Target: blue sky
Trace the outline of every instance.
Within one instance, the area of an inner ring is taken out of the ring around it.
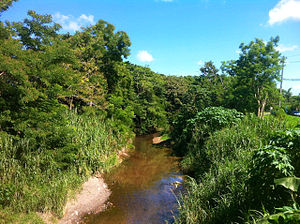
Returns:
[[[132,41],[131,54],[128,58],[130,62],[141,65],[147,65],[154,71],[168,75],[197,75],[203,63],[211,60],[219,67],[221,62],[238,58],[238,48],[241,42],[248,43],[256,37],[268,41],[270,37],[280,35],[280,43],[279,50],[288,58],[284,73],[285,79],[300,79],[300,0],[87,0],[19,0],[15,5],[2,15],[1,20],[19,21],[24,19],[28,10],[32,9],[42,14],[51,14],[55,20],[63,25],[63,32],[73,32],[83,26],[94,24],[97,20],[102,19],[114,25],[116,29],[125,31]],[[300,91],[300,81],[283,81],[284,89],[292,88],[294,94],[298,95]]]

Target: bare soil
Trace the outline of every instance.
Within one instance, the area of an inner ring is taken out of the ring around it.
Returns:
[[[58,223],[59,224],[74,224],[80,223],[81,218],[86,214],[97,213],[106,209],[107,206],[106,203],[111,193],[104,181],[103,177],[99,176],[97,177],[90,177],[82,186],[81,190],[75,197],[75,198],[68,201],[65,207],[64,214],[63,218],[57,221],[51,214],[47,213],[39,214],[46,224]]]
[[[159,137],[153,137],[152,142],[154,144],[158,144],[164,141],[165,140],[161,140],[161,136],[157,136]]]
[[[68,202],[67,203],[65,209],[65,214],[63,218],[58,221],[59,224],[71,224],[80,222],[81,217],[87,214],[93,213],[97,213],[105,209],[106,207],[105,203],[109,197],[111,193],[106,184],[101,176],[97,177],[91,177],[83,184],[81,192],[76,196],[76,198]]]

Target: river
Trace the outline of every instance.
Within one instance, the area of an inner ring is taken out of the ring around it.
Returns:
[[[176,198],[183,189],[183,176],[178,167],[178,158],[171,156],[171,151],[167,148],[159,148],[152,145],[153,134],[148,136],[136,137],[134,143],[136,148],[129,158],[123,162],[120,166],[104,177],[112,193],[109,199],[109,206],[107,210],[96,214],[89,215],[84,218],[84,223],[89,224],[152,224],[167,223],[172,223],[177,213],[178,204]]]

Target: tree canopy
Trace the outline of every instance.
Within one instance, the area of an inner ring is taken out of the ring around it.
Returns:
[[[237,78],[237,88],[241,97],[245,98],[249,98],[249,96],[256,101],[257,114],[260,118],[264,116],[265,107],[270,95],[270,93],[274,88],[276,79],[278,82],[280,79],[279,72],[281,68],[280,61],[281,63],[281,54],[275,49],[279,41],[279,37],[274,38],[270,38],[272,39],[266,43],[261,39],[255,39],[255,41],[252,41],[247,45],[243,43],[239,47],[241,51],[240,55],[238,60],[229,61],[223,64],[223,70],[228,74]]]

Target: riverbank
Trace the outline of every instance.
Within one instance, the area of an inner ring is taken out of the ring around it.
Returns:
[[[67,111],[60,116],[64,116],[64,120],[68,121],[64,128],[71,131],[64,139],[60,147],[53,148],[46,142],[40,142],[39,146],[32,144],[33,138],[16,139],[13,135],[5,135],[0,133],[0,164],[2,164],[0,171],[0,223],[42,223],[37,213],[53,214],[53,216],[49,215],[44,215],[53,221],[64,215],[65,207],[69,199],[78,192],[89,177],[95,174],[108,172],[114,167],[120,165],[119,152],[124,156],[124,148],[130,149],[132,144],[133,133],[119,130],[115,121],[98,115],[85,114],[81,114],[71,111]],[[34,215],[36,218],[36,222],[31,221]]]
[[[108,199],[111,194],[111,191],[105,181],[103,175],[100,174],[95,176],[91,176],[88,180],[83,183],[80,191],[73,197],[69,198],[64,208],[63,217],[60,219],[58,219],[50,213],[37,213],[46,224],[52,224],[56,223],[61,224],[68,224],[79,223],[85,215],[98,213],[106,209],[109,205]],[[118,160],[120,165],[129,155],[129,148],[123,147],[117,154]]]
[[[84,215],[93,213],[97,213],[103,211],[107,207],[106,202],[109,197],[111,193],[106,184],[102,176],[95,177],[91,177],[82,185],[82,189],[76,196],[76,197],[68,201],[65,207],[64,217],[56,222],[59,224],[67,224],[78,223]],[[41,214],[43,221],[47,224],[52,224],[54,219],[48,214]]]

